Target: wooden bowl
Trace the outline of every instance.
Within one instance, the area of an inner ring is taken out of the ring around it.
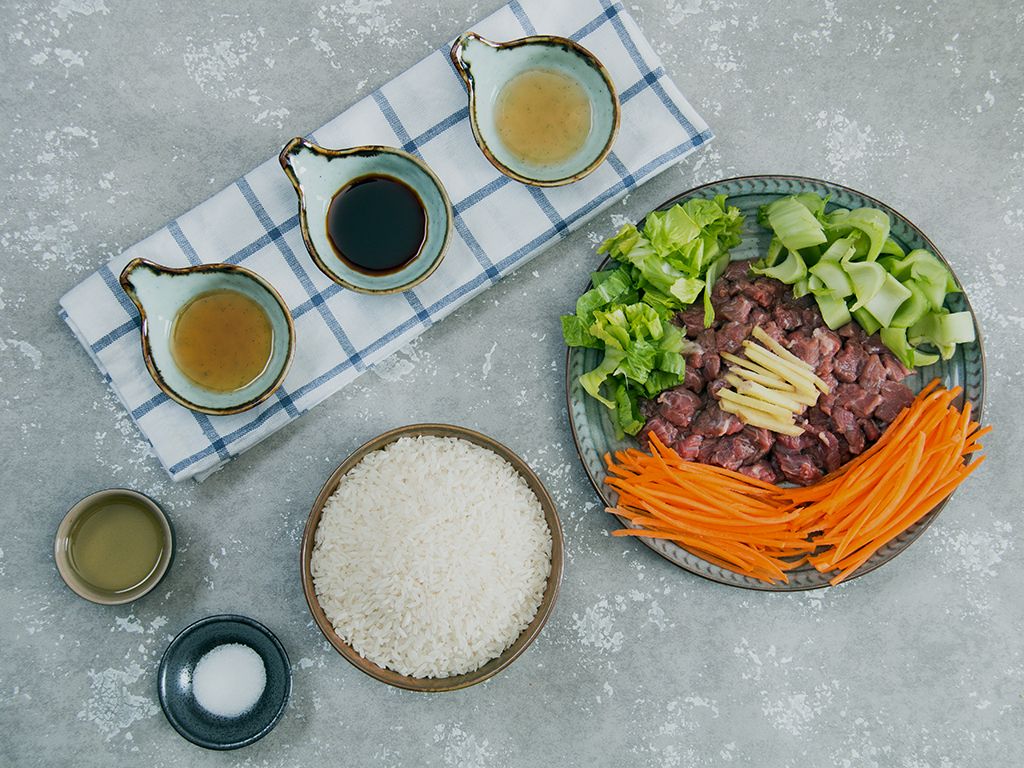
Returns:
[[[315,501],[303,533],[300,555],[300,567],[304,595],[314,620],[328,641],[350,663],[373,678],[403,689],[421,692],[438,692],[462,689],[489,679],[504,669],[523,653],[539,634],[554,607],[563,571],[563,534],[555,504],[538,477],[522,459],[507,447],[484,435],[462,427],[439,424],[418,424],[391,430],[362,445],[340,464],[325,483]],[[534,618],[513,644],[497,657],[472,672],[441,678],[419,678],[403,675],[380,666],[361,656],[337,634],[318,601],[310,567],[316,532],[326,502],[338,487],[341,478],[368,454],[402,438],[422,435],[459,438],[488,449],[505,459],[517,470],[540,501],[552,538],[551,568],[541,603]]]

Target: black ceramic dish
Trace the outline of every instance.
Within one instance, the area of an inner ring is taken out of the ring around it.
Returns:
[[[226,614],[207,617],[185,628],[170,643],[164,653],[158,671],[158,693],[161,706],[170,724],[186,739],[204,748],[216,750],[236,749],[256,742],[272,730],[283,716],[291,690],[291,669],[286,651],[271,631],[255,620],[243,616]],[[199,660],[210,650],[225,643],[241,643],[249,646],[262,657],[266,672],[266,684],[263,694],[251,710],[236,718],[223,718],[209,714],[199,706],[192,692],[192,673]]]

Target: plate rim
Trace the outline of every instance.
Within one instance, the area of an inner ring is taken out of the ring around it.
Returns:
[[[981,324],[961,281],[946,258],[929,237],[906,216],[891,206],[853,187],[814,177],[790,174],[748,174],[720,179],[701,184],[674,195],[650,209],[648,213],[663,210],[684,198],[690,197],[708,188],[732,182],[779,180],[816,184],[843,190],[866,200],[903,222],[919,234],[928,249],[940,259],[950,272],[961,291],[961,295],[976,329],[981,371],[981,382],[976,419],[982,421],[985,410],[985,396],[988,386],[987,365]],[[659,557],[680,569],[717,584],[757,592],[794,593],[832,587],[828,582],[797,586],[773,583],[759,585],[730,581],[670,559],[656,548],[650,537],[634,537]],[[570,358],[575,348],[567,346],[565,351],[564,382],[567,416],[574,445],[580,463],[599,499],[606,507],[613,506],[605,491],[604,483],[596,478],[584,456],[572,408]],[[852,581],[889,563],[909,548],[931,525],[956,493],[956,489],[920,519],[921,524],[901,549],[884,561],[863,565],[845,579],[844,583]],[[611,261],[607,255],[594,271],[599,271]],[[627,521],[615,514],[616,519],[625,527]],[[646,218],[646,213],[637,223],[639,227]],[[584,291],[592,284],[588,278]]]

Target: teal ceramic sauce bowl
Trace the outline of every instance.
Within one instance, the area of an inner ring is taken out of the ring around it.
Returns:
[[[451,50],[451,59],[463,78],[468,91],[470,120],[476,142],[487,159],[504,174],[522,183],[543,187],[560,186],[582,179],[596,169],[610,152],[618,132],[620,117],[620,102],[609,73],[592,53],[568,38],[543,35],[526,37],[503,43],[491,42],[471,31],[458,38]],[[515,156],[501,140],[495,123],[498,97],[503,87],[520,74],[535,69],[554,71],[572,78],[582,86],[591,103],[591,130],[582,147],[565,161],[554,165],[532,165]]]
[[[338,150],[326,149],[301,138],[294,138],[284,147],[279,156],[281,165],[296,191],[299,201],[300,228],[309,254],[319,269],[333,281],[353,291],[372,294],[390,294],[405,291],[429,277],[441,263],[450,239],[452,227],[452,209],[446,190],[431,169],[417,157],[398,149],[384,146],[363,146]],[[412,189],[422,204],[426,215],[426,236],[416,256],[401,268],[387,273],[369,273],[355,268],[339,256],[327,236],[327,216],[331,203],[337,193],[354,181],[373,174],[399,180]]]
[[[226,415],[245,411],[266,400],[280,385],[286,376],[294,353],[295,335],[292,319],[285,302],[270,284],[254,272],[232,264],[211,264],[179,269],[167,267],[136,258],[126,266],[120,276],[120,284],[140,312],[143,355],[148,369],[158,387],[172,399],[189,409],[213,415]],[[206,389],[185,375],[175,362],[171,349],[172,334],[175,320],[180,310],[200,295],[219,290],[236,291],[255,301],[264,311],[270,322],[273,333],[271,357],[262,373],[248,385],[229,393]]]

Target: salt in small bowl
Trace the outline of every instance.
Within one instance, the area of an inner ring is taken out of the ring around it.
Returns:
[[[239,615],[226,614],[207,617],[185,628],[170,643],[164,653],[158,669],[158,695],[163,712],[174,729],[186,739],[199,746],[213,750],[232,750],[252,744],[267,735],[282,718],[291,692],[292,678],[290,663],[284,647],[268,628],[253,619]],[[261,656],[266,673],[266,683],[262,695],[251,709],[238,717],[228,718],[215,716],[201,707],[195,697],[192,686],[193,671],[201,658],[216,647],[231,643],[245,644]]]

